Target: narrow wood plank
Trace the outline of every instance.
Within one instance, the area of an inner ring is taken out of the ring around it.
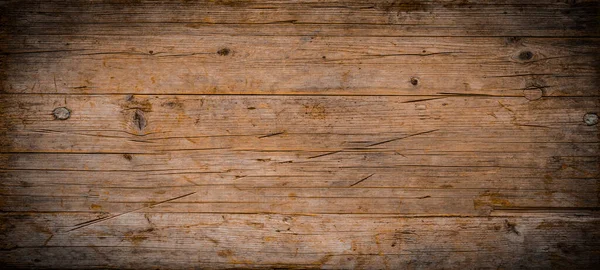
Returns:
[[[120,1],[94,1],[90,3],[78,1],[7,1],[2,6],[3,24],[10,26],[8,32],[33,34],[82,33],[100,34],[136,32],[147,35],[158,35],[171,32],[172,26],[184,28],[189,35],[212,35],[220,33],[230,35],[298,35],[387,36],[580,36],[599,36],[597,17],[598,1],[568,1],[540,0],[536,1],[510,0],[490,2],[482,0],[461,1],[445,0],[423,1],[391,1],[385,0],[366,2],[360,0],[322,1],[208,1],[137,1],[124,3]]]
[[[448,96],[439,98],[417,97],[256,96],[142,95],[4,95],[0,123],[7,129],[1,143],[5,152],[130,153],[163,153],[171,151],[233,150],[264,151],[297,151],[305,159],[334,151],[356,152],[380,152],[408,154],[425,154],[429,152],[456,154],[465,151],[498,154],[522,153],[517,158],[528,159],[540,154],[547,156],[598,154],[597,126],[588,126],[583,120],[585,113],[594,113],[600,105],[600,99],[583,97],[528,99],[521,97]],[[71,112],[69,120],[56,120],[52,113],[54,108],[67,107]],[[408,144],[404,141],[417,142],[417,146]]]
[[[314,174],[303,176],[271,175],[251,175],[243,178],[230,175],[203,173],[164,174],[155,173],[57,172],[38,173],[32,172],[4,172],[3,199],[1,210],[5,212],[93,212],[105,216],[129,211],[186,194],[193,194],[161,208],[147,210],[152,212],[187,213],[275,213],[298,214],[392,214],[404,216],[485,216],[494,215],[498,212],[524,210],[550,213],[565,211],[583,212],[597,210],[598,179],[588,178],[556,179],[548,175],[515,180],[513,175],[501,179],[481,173],[475,175],[481,178],[462,179],[458,177],[426,181],[427,175],[421,175],[409,169],[409,173],[401,173],[397,170],[380,170],[361,185],[351,185],[369,176],[362,171],[347,171],[332,175]],[[439,175],[445,171],[434,168],[430,169]],[[96,177],[88,176],[95,174],[105,175]],[[152,187],[148,183],[158,183]],[[509,183],[501,185],[502,180]],[[504,171],[501,175],[511,174]]]
[[[3,245],[2,258],[7,265],[15,267],[108,268],[172,268],[194,266],[202,267],[285,268],[384,268],[393,269],[404,266],[417,268],[421,266],[462,268],[474,265],[489,268],[517,268],[530,265],[534,261],[536,267],[551,268],[587,267],[598,263],[598,215],[574,216],[570,214],[554,215],[517,215],[489,218],[400,218],[392,216],[284,215],[188,214],[135,212],[69,232],[75,224],[95,219],[91,214],[2,214],[1,236]],[[52,256],[58,252],[65,256]]]

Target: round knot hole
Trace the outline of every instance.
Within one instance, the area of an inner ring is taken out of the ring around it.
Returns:
[[[533,53],[530,51],[523,51],[519,53],[518,58],[523,61],[531,60],[533,57]]]
[[[413,77],[410,79],[410,83],[414,86],[417,86],[419,84],[419,80],[417,78]]]
[[[595,113],[588,113],[584,115],[583,119],[586,125],[591,126],[598,124],[598,115]]]
[[[228,48],[223,48],[218,51],[217,52],[218,54],[222,56],[226,56],[230,54],[231,50]]]
[[[71,117],[70,116],[71,111],[68,108],[64,107],[57,107],[59,108],[55,108],[52,113],[55,119],[62,120],[66,120]]]

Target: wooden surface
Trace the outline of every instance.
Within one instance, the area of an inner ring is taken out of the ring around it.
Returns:
[[[591,269],[600,265],[600,126],[592,120],[600,111],[600,1],[482,1],[431,0],[427,1],[112,1],[0,1],[0,265],[16,268],[218,268],[507,269],[526,268]]]

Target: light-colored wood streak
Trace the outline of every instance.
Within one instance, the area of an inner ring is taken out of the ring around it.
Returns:
[[[289,269],[592,269],[600,265],[600,138],[597,116],[600,111],[599,72],[600,30],[598,1],[445,0],[411,1],[308,0],[298,1],[242,0],[173,1],[159,0],[42,1],[30,0],[0,2],[0,266],[9,268],[102,269],[274,268]]]

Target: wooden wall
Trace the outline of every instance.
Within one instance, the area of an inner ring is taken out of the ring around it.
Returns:
[[[0,1],[0,264],[11,268],[226,268],[505,269],[528,268],[589,269],[600,266],[600,137],[598,121],[600,110],[600,1],[542,0],[316,1],[244,1],[224,0],[202,1],[25,1]]]

